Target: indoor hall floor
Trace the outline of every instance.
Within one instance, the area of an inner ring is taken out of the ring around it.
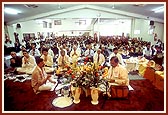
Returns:
[[[12,80],[8,80],[4,81],[4,110],[8,112],[9,111],[18,111],[16,112],[25,111],[51,111],[55,112],[60,111],[64,112],[65,111],[84,111],[82,112],[89,111],[109,111],[113,112],[122,111],[147,111],[145,112],[152,111],[157,111],[161,112],[164,111],[164,92],[161,91],[155,88],[149,80],[145,79],[133,79],[129,81],[131,86],[134,90],[129,91],[129,98],[127,99],[114,99],[110,98],[106,100],[105,99],[102,95],[100,95],[99,100],[99,104],[97,105],[92,105],[91,102],[91,96],[86,97],[83,93],[80,97],[81,102],[77,104],[72,104],[71,106],[64,108],[59,108],[52,105],[52,102],[57,96],[54,91],[43,92],[36,95],[33,91],[31,87],[31,83],[29,79],[23,82],[13,82]]]

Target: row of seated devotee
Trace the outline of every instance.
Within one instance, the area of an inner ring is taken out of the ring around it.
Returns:
[[[119,64],[123,67],[120,69],[125,71],[120,71],[121,73],[124,72],[123,77],[127,77],[126,78],[122,78],[127,80],[126,85],[129,85],[128,74],[129,73],[122,68],[125,66],[124,58],[125,59],[136,56],[141,56],[146,58],[147,59],[159,59],[161,56],[163,59],[163,54],[159,57],[158,55],[159,53],[163,53],[161,48],[161,47],[156,44],[155,47],[156,47],[155,51],[157,51],[152,55],[151,51],[149,46],[151,45],[150,43],[142,41],[138,41],[137,39],[134,39],[130,41],[125,38],[124,39],[123,41],[117,38],[102,38],[99,43],[95,42],[94,39],[88,38],[74,38],[70,39],[66,38],[61,38],[60,36],[60,38],[48,40],[41,42],[40,47],[36,48],[37,45],[34,43],[31,44],[31,49],[26,49],[24,46],[20,52],[20,56],[16,56],[16,52],[11,52],[11,54],[12,58],[10,59],[11,67],[6,69],[5,68],[5,72],[16,72],[16,74],[25,73],[29,74],[33,74],[32,76],[36,76],[33,73],[33,72],[39,68],[37,66],[40,62],[41,67],[43,64],[45,67],[45,71],[48,72],[52,72],[53,70],[52,66],[54,65],[54,61],[60,67],[65,65],[67,64],[71,64],[74,62],[79,61],[83,62],[84,61],[91,61],[100,65],[108,66],[109,68],[109,74],[110,76],[110,71],[112,66],[117,66],[114,64]],[[138,47],[136,46],[140,46],[137,48],[142,49],[137,52],[135,51],[137,50],[131,50]],[[46,80],[50,78],[50,76],[49,76],[42,80],[42,81],[46,82]],[[50,88],[43,87],[39,89],[39,90],[48,89]],[[38,91],[38,90],[34,88],[34,91],[37,95]],[[43,59],[42,61],[38,62],[39,57]],[[56,51],[54,51],[52,47],[55,47]],[[34,83],[32,83],[32,87],[36,87],[34,85]],[[164,62],[157,61],[161,64]],[[119,45],[119,44],[124,44],[120,46]],[[108,41],[107,43],[103,41]],[[110,42],[110,40],[112,41],[114,42]],[[117,68],[116,71],[118,70]]]
[[[29,55],[35,57],[33,58],[40,57],[45,57],[42,55],[45,55],[45,51],[42,50],[48,48],[46,56],[48,54],[52,57],[50,61],[51,61],[50,64],[46,65],[47,66],[52,66],[53,62],[57,62],[58,58],[60,55],[60,51],[63,50],[65,51],[65,55],[66,55],[71,58],[70,59],[70,63],[71,62],[73,61],[72,57],[80,59],[79,57],[85,57],[90,58],[92,62],[96,60],[98,53],[96,53],[101,51],[101,54],[105,57],[100,59],[102,59],[101,64],[104,62],[104,58],[106,62],[109,62],[110,57],[117,55],[121,64],[125,66],[123,59],[127,59],[131,57],[143,56],[147,59],[150,60],[154,60],[157,64],[162,65],[164,56],[163,57],[163,52],[162,43],[155,43],[157,44],[151,46],[151,43],[134,38],[130,40],[128,38],[124,37],[112,36],[114,37],[100,37],[100,41],[98,44],[95,39],[91,37],[75,37],[71,38],[65,37],[66,38],[59,37],[51,39],[47,39],[44,41],[40,41],[40,47],[36,48],[38,43],[31,43],[31,48],[27,49],[23,46],[21,47],[21,51],[19,52],[19,56],[21,57],[25,57],[22,53],[26,50]],[[71,53],[75,53],[75,55],[73,54]]]

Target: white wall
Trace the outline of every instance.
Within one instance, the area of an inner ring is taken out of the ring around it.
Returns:
[[[151,41],[153,43],[154,41],[153,36],[154,38],[154,33],[157,33],[159,39],[160,38],[164,43],[163,39],[164,41],[164,35],[163,37],[164,33],[164,24],[156,22],[154,22],[155,29],[154,27],[153,31],[154,30],[152,34],[149,34],[149,31],[151,26],[149,24],[150,20],[136,19],[134,19],[134,25],[132,25],[132,32],[133,30],[132,34],[133,33],[132,37],[142,37],[142,40],[147,41]],[[134,30],[140,30],[140,34],[134,34]]]
[[[37,36],[37,32],[52,32],[52,29],[47,27],[48,28],[43,28],[43,23],[38,23],[34,20],[30,20],[32,21],[21,22],[20,24],[21,24],[22,33],[35,33],[36,38]]]
[[[59,33],[56,35],[61,36],[64,34],[64,35],[73,36],[77,36],[81,35],[85,32],[90,32],[91,30],[91,20],[93,19],[80,19],[82,20],[86,20],[86,25],[79,25],[79,19],[65,19],[61,20],[61,25],[53,25],[53,29],[52,29],[53,31]],[[54,24],[54,21],[53,22]]]
[[[42,23],[38,23],[34,20],[23,22],[19,23],[21,24],[21,29],[16,29],[16,24],[12,25],[13,26],[8,26],[9,35],[12,41],[14,41],[14,37],[13,33],[17,31],[20,35],[24,33],[35,33],[36,38],[37,36],[37,32],[45,32],[45,36],[47,32],[52,32],[57,35],[60,36],[64,35],[73,36],[77,36],[81,35],[85,32],[89,32],[89,33],[92,37],[94,33],[98,31],[100,31],[100,33],[101,35],[103,31],[103,35],[104,35],[106,31],[105,29],[107,29],[107,33],[109,36],[111,30],[112,31],[114,31],[115,28],[117,32],[118,31],[119,32],[115,34],[119,34],[122,33],[125,29],[125,35],[130,31],[130,33],[131,37],[142,37],[143,40],[148,41],[153,41],[153,34],[148,34],[149,28],[149,20],[137,19],[133,19],[132,22],[132,26],[129,22],[129,25],[119,25],[121,28],[114,26],[116,27],[114,27],[108,23],[101,24],[97,24],[97,22],[95,25],[91,24],[91,20],[87,22],[89,23],[88,24],[81,26],[80,24],[80,26],[74,23],[80,20],[78,19],[74,19],[70,18],[72,19],[66,19],[62,20],[62,25],[54,25],[53,20],[52,23],[53,23],[52,26],[54,28],[43,28],[43,24]],[[154,33],[157,33],[159,38],[163,41],[164,39],[164,24],[163,24],[156,22],[154,24],[155,26]],[[134,30],[140,30],[140,34],[134,34]],[[22,36],[20,37],[20,36],[18,37],[23,38]],[[114,33],[111,32],[113,35]],[[130,30],[128,29],[130,28]],[[72,33],[73,31],[73,35]]]
[[[159,38],[160,38],[163,43],[164,41],[164,24],[156,22],[154,22],[154,24],[155,28],[154,33],[157,33],[158,37]]]
[[[8,30],[9,36],[13,44],[15,42],[14,33],[14,27],[12,25],[8,26],[10,25],[7,26]]]

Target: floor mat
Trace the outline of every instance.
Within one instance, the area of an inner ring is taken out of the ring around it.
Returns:
[[[128,76],[130,80],[145,80],[147,78],[144,78],[141,76],[137,74],[130,74],[129,72]]]

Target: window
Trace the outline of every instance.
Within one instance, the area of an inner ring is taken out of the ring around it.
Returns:
[[[49,28],[52,28],[52,23],[49,23]]]
[[[61,20],[54,20],[54,25],[61,25]]]
[[[47,22],[45,21],[43,21],[43,28],[47,28]]]

